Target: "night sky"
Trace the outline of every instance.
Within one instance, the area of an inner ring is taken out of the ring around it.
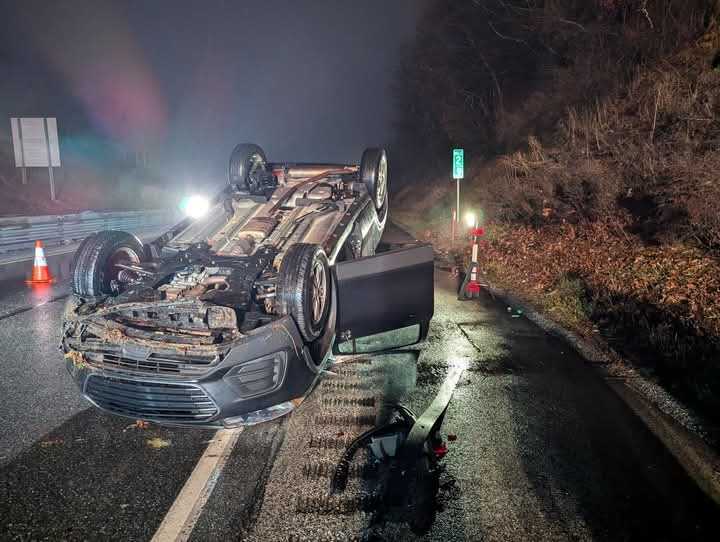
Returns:
[[[236,142],[253,141],[264,147],[270,160],[317,160],[358,161],[364,147],[390,143],[393,136],[393,88],[402,49],[410,43],[424,2],[420,0],[306,1],[255,0],[91,1],[32,2],[1,1],[0,67],[3,73],[0,90],[0,112],[4,116],[56,115],[62,136],[85,132],[128,149],[143,148],[150,151],[155,165],[178,177],[199,176],[212,180],[222,177],[230,151]]]

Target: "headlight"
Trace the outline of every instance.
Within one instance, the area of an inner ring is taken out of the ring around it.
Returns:
[[[193,195],[182,200],[180,204],[180,209],[188,216],[195,219],[201,218],[207,214],[210,208],[210,201],[206,197],[198,195]]]

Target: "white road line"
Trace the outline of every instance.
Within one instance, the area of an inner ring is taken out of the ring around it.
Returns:
[[[212,492],[232,450],[238,439],[243,428],[229,430],[221,429],[216,432],[212,440],[203,454],[153,537],[151,542],[183,542],[189,539],[195,524]]]

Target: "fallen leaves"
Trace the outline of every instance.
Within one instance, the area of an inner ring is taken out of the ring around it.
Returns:
[[[65,353],[64,357],[70,360],[77,369],[81,369],[86,366],[86,362],[85,358],[83,354],[74,350],[72,350],[66,353]]]
[[[521,226],[501,229],[480,253],[481,267],[491,271],[496,281],[540,304],[554,289],[559,279],[568,274],[578,275],[593,289],[638,299],[663,308],[679,318],[691,320],[695,329],[719,336],[720,329],[720,262],[691,247],[680,245],[643,246],[640,242],[617,237],[603,223],[589,224],[582,229],[566,226],[549,226],[539,229]]]
[[[47,448],[52,446],[56,446],[64,444],[64,440],[61,438],[53,438],[55,439],[50,439],[43,441],[40,442],[40,446],[43,448]]]
[[[126,432],[131,429],[136,429],[145,430],[149,428],[150,426],[149,422],[142,420],[136,420],[134,423],[127,426],[123,429],[123,432]]]
[[[160,437],[154,437],[146,440],[146,444],[149,448],[156,449],[160,449],[168,447],[172,444],[170,440],[166,440]]]

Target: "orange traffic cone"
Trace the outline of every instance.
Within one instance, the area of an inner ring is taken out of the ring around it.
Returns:
[[[30,284],[48,284],[54,281],[50,274],[46,258],[44,252],[42,241],[38,240],[35,243],[35,250],[34,261],[31,279],[25,281]]]

